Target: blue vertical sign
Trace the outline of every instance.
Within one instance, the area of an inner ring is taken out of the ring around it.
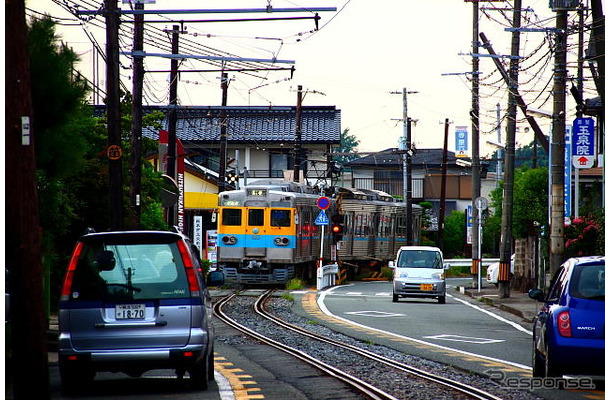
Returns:
[[[571,217],[572,213],[572,200],[571,202],[572,192],[571,178],[572,172],[572,149],[573,145],[571,140],[572,136],[572,130],[570,126],[566,126],[565,135],[564,167],[564,217],[567,218]]]
[[[572,155],[577,156],[595,156],[594,147],[594,122],[593,118],[586,117],[588,118],[576,118],[573,123],[572,140]]]
[[[473,212],[472,205],[468,205],[466,211],[466,215],[467,219],[466,223],[467,243],[468,244],[472,244],[473,226]]]
[[[466,126],[456,126],[455,135],[455,149],[456,147],[455,156],[458,157],[467,157],[468,145],[468,130]]]

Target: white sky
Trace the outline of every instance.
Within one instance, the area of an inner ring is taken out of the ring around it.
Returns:
[[[272,58],[295,61],[296,73],[291,81],[287,71],[266,73],[267,80],[233,73],[228,96],[228,105],[295,105],[297,84],[312,92],[305,95],[303,105],[333,105],[342,111],[342,129],[347,129],[360,140],[359,152],[378,151],[397,146],[402,133],[402,96],[390,92],[401,92],[403,87],[418,93],[408,95],[408,114],[418,122],[412,131],[412,140],[418,148],[442,148],[445,117],[450,119],[449,149],[454,150],[455,126],[467,126],[470,133],[471,85],[467,75],[442,76],[443,73],[463,73],[471,70],[471,56],[458,54],[471,52],[473,4],[458,0],[382,0],[324,0],[269,0],[274,8],[317,7],[336,7],[340,12],[321,12],[320,30],[311,36],[314,21],[186,24],[189,34],[181,36],[243,57]],[[481,156],[491,154],[493,150],[485,144],[486,140],[496,141],[496,104],[500,103],[502,116],[506,113],[507,101],[505,86],[495,69],[491,58],[480,58],[482,82],[480,104],[481,119]],[[552,73],[553,57],[543,57],[549,47],[547,42],[529,61],[532,66],[520,76],[526,100],[536,108],[551,110],[550,85],[545,87]],[[218,73],[182,73],[179,88],[179,102],[184,105],[219,105],[221,97]],[[480,31],[485,33],[498,54],[510,54],[510,32],[505,32],[503,24],[511,23],[498,11],[480,12]],[[268,0],[181,1],[157,0],[157,4],[145,5],[146,9],[192,8],[205,9],[230,8],[265,8]],[[81,72],[91,78],[92,47],[81,26],[61,26],[58,33],[82,56]],[[166,74],[156,73],[147,75],[148,104],[167,104],[168,82]],[[523,7],[531,7],[534,12],[523,13],[549,27],[555,26],[547,0],[523,0]],[[28,0],[26,7],[66,19],[70,14],[49,0]],[[540,45],[545,33],[523,33],[521,40],[522,56],[531,53]],[[527,124],[518,121],[517,146],[529,144],[533,137],[532,133],[524,133]],[[238,18],[246,14],[206,14],[178,17],[183,19]],[[169,59],[147,58],[146,69],[169,69]],[[186,61],[180,69],[207,68],[202,62]],[[104,48],[105,39],[103,31],[87,25]],[[481,7],[507,7],[513,2],[485,2]],[[131,69],[123,69],[121,73],[129,89]],[[258,17],[294,16],[298,14],[254,14]],[[548,123],[542,119],[539,124],[548,133]],[[123,56],[122,64],[129,68],[131,61]],[[172,22],[154,27],[170,29]],[[123,38],[130,49],[133,39]],[[278,40],[258,39],[254,37],[278,38]],[[502,122],[502,138],[506,124]],[[551,60],[541,72],[546,60]],[[145,18],[160,19],[159,15]],[[511,20],[512,12],[505,15]],[[518,119],[524,118],[519,110]]]

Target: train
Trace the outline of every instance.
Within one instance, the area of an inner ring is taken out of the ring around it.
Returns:
[[[237,190],[230,190],[219,193],[219,201],[217,225],[217,265],[224,273],[227,282],[243,285],[283,285],[295,277],[308,281],[315,278],[316,267],[330,263],[337,263],[355,274],[361,267],[382,266],[393,260],[399,247],[407,244],[405,202],[400,202],[388,194],[377,190],[338,187],[326,188],[323,193],[305,184],[280,180],[269,179],[255,181]],[[418,244],[422,227],[422,208],[412,204],[412,224],[413,244]],[[331,232],[331,221],[340,227],[340,234]]]

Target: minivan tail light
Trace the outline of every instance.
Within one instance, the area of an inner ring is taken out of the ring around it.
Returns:
[[[62,301],[66,301],[69,299],[72,283],[78,260],[82,251],[84,244],[83,242],[77,242],[69,263],[68,267],[62,288],[60,300]]]
[[[559,314],[557,318],[558,329],[560,336],[565,337],[570,337],[572,336],[571,329],[571,323],[569,311],[564,311],[560,313]]]
[[[198,295],[199,289],[199,285],[196,274],[189,251],[183,241],[178,241],[177,243],[184,265],[188,281],[190,291],[192,295]]]

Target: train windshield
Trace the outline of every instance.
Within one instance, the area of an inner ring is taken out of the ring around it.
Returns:
[[[232,209],[226,208],[222,210],[222,221],[223,225],[230,226],[240,226],[242,217],[242,209]]]
[[[248,212],[248,225],[251,226],[263,226],[264,224],[264,209],[249,209]]]
[[[290,227],[290,210],[286,210],[272,209],[271,212],[271,226],[282,227]]]

